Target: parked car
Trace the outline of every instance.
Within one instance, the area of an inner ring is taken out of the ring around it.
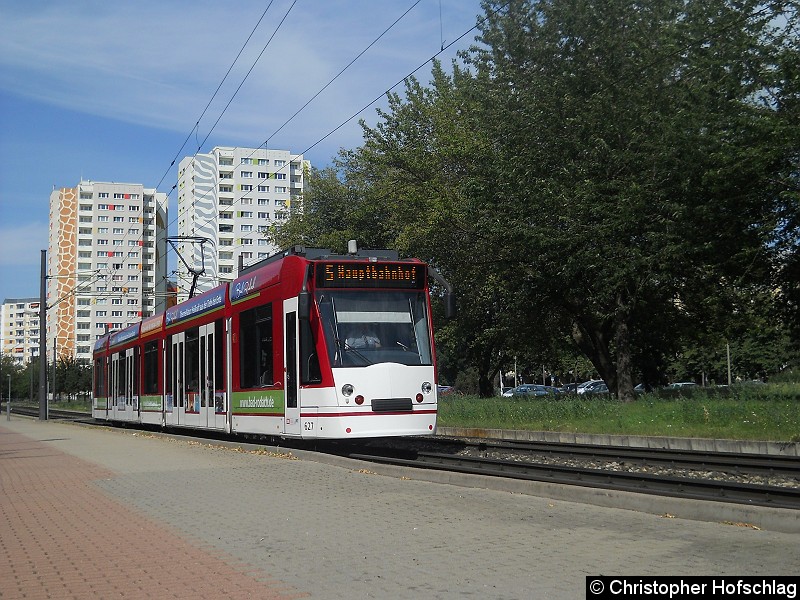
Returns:
[[[668,385],[666,389],[681,389],[692,388],[697,387],[697,384],[693,382],[676,382]]]
[[[608,388],[603,380],[590,380],[578,385],[576,393],[580,395],[588,393],[593,393],[594,388],[601,386],[606,386],[604,391],[608,392]]]
[[[557,388],[536,384],[523,384],[503,394],[506,397],[513,397],[532,396],[536,397],[551,396],[557,393]]]
[[[585,389],[584,394],[601,394],[605,393],[605,394],[609,393],[609,389],[606,384],[606,383],[602,381],[598,383]]]

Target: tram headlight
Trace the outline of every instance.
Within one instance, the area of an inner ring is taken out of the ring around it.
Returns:
[[[342,394],[346,397],[350,397],[354,392],[354,387],[353,385],[348,383],[349,384],[344,384],[341,390]]]
[[[431,393],[432,389],[432,384],[429,382],[423,382],[421,388],[422,392],[427,395]]]

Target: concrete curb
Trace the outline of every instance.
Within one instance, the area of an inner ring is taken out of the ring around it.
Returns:
[[[789,456],[800,456],[800,442],[775,442],[771,441],[657,437],[559,432],[512,430],[465,428],[437,427],[437,435],[444,436],[467,437],[524,441],[539,441],[607,445],[629,447],[662,448],[677,450],[692,450],[708,452],[746,453]]]

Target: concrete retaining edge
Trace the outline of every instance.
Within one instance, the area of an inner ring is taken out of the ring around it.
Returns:
[[[791,456],[800,456],[800,442],[784,442],[745,440],[632,436],[536,431],[466,428],[438,427],[436,435],[443,436],[466,437],[523,441],[539,441],[607,445],[629,447],[660,448],[679,450],[691,450],[711,452],[746,453]]]

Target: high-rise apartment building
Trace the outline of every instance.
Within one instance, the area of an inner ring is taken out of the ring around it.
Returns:
[[[111,330],[119,329],[142,318],[165,310],[167,282],[166,238],[167,234],[167,195],[137,184],[82,181],[76,187],[55,189],[50,195],[50,228],[48,258],[48,349],[55,347],[57,354],[89,359],[96,339]]]
[[[247,266],[279,250],[268,243],[265,235],[270,225],[288,218],[292,203],[303,191],[305,173],[310,164],[300,155],[292,155],[288,150],[272,150],[260,148],[216,147],[209,153],[184,158],[179,164],[178,181],[178,234],[182,236],[207,239],[203,244],[181,241],[178,252],[194,271],[205,270],[198,280],[196,292],[206,291],[224,281],[230,281],[237,276],[239,256]],[[187,297],[193,276],[180,259],[177,265],[181,300]]]
[[[0,312],[0,345],[3,355],[11,357],[16,364],[25,364],[39,356],[39,298],[23,298],[21,299],[7,299],[3,302]]]

